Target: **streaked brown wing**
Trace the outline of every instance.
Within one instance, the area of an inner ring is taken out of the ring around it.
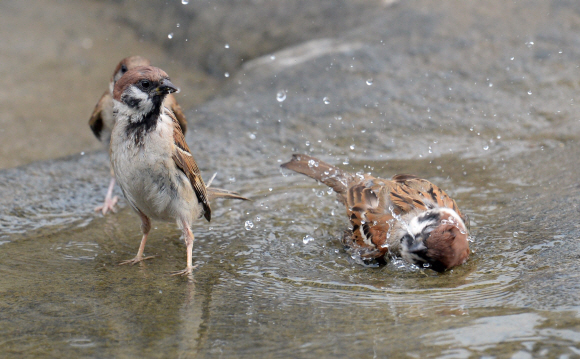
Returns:
[[[209,222],[211,219],[211,210],[208,198],[206,187],[198,167],[194,159],[186,142],[180,126],[178,120],[170,110],[166,108],[166,113],[170,115],[174,123],[174,141],[176,148],[172,158],[176,164],[187,176],[192,186],[200,204],[202,204],[204,211],[204,216]]]
[[[383,205],[381,200],[382,194],[389,191],[389,181],[385,181],[368,176],[363,180],[350,186],[347,193],[346,200],[347,213],[352,225],[352,232],[347,232],[343,238],[343,244],[356,250],[362,258],[379,258],[384,256],[388,252],[387,241],[387,234],[389,230],[391,221],[393,217],[389,210]]]
[[[184,114],[183,113],[181,106],[177,103],[177,101],[173,95],[169,94],[166,98],[164,102],[164,105],[170,109],[173,113],[178,122],[179,125],[183,134],[185,134],[187,130],[187,120]]]
[[[444,207],[452,209],[458,213],[464,221],[468,221],[466,216],[461,213],[455,201],[444,191],[437,186],[424,179],[420,179],[415,177],[397,181],[398,185],[398,190],[393,193],[401,195],[405,194],[405,201],[398,200],[395,204],[404,206],[405,203],[416,208],[427,209],[430,207],[430,202],[440,207]]]
[[[104,125],[105,125],[102,116],[103,105],[112,99],[109,91],[105,91],[104,93],[96,105],[90,118],[88,123],[92,131],[97,139],[101,140],[101,135]]]

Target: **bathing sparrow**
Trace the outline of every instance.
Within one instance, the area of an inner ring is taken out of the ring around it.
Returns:
[[[345,246],[350,248],[364,260],[377,259],[384,262],[385,255],[399,256],[410,263],[422,267],[428,267],[436,271],[441,272],[463,263],[468,259],[469,253],[467,218],[459,210],[455,202],[442,190],[428,181],[411,175],[395,175],[390,181],[367,175],[354,175],[310,156],[295,153],[290,161],[280,166],[313,178],[331,187],[338,195],[339,199],[346,207],[346,213],[353,229],[345,231],[342,241]]]

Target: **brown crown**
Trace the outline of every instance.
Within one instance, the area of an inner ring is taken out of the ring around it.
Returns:
[[[119,79],[115,85],[113,93],[113,98],[119,101],[121,100],[121,96],[126,89],[130,86],[142,80],[148,80],[154,83],[159,83],[163,79],[169,79],[167,73],[160,69],[152,66],[143,66],[134,68],[128,71]]]

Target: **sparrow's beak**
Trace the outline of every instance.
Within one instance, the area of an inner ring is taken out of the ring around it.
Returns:
[[[159,95],[165,95],[171,93],[175,93],[179,92],[179,88],[172,84],[170,80],[166,79],[162,79],[164,80],[161,80],[160,84],[155,90],[155,92]]]

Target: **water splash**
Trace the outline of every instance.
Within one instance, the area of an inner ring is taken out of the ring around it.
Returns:
[[[314,236],[313,238],[311,235],[307,235],[303,237],[303,242],[304,244],[308,244],[310,242],[314,240]]]
[[[284,102],[287,96],[285,91],[278,91],[276,97],[277,101],[280,102]]]

